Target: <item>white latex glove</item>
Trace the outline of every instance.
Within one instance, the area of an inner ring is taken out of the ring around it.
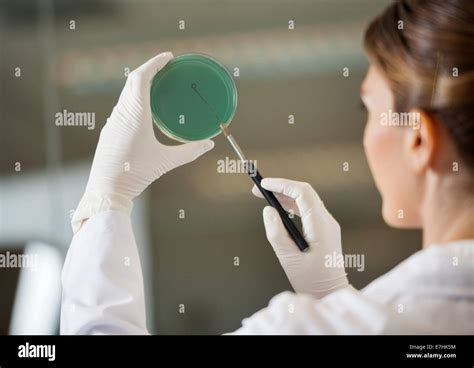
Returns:
[[[322,297],[333,291],[347,286],[348,282],[344,266],[337,268],[338,264],[327,264],[326,256],[333,260],[333,254],[341,255],[341,233],[339,224],[326,209],[323,203],[310,184],[284,179],[264,178],[261,183],[264,188],[273,192],[284,208],[291,213],[301,217],[303,229],[303,235],[309,246],[309,251],[301,252],[292,240],[284,226],[278,213],[272,206],[264,207],[263,215],[267,238],[271,244],[290,282],[296,292],[310,294],[318,298]],[[251,191],[257,196],[264,198],[255,185]]]
[[[78,231],[84,220],[99,212],[110,210],[115,210],[130,213],[132,208],[132,200],[148,187],[155,180],[167,172],[179,166],[195,160],[199,156],[213,148],[214,143],[210,140],[189,143],[176,146],[168,146],[161,144],[156,140],[153,129],[150,102],[150,85],[153,78],[173,57],[172,52],[166,52],[156,56],[129,74],[119,99],[101,132],[94,158],[88,183],[84,194],[72,219],[72,224],[74,233]]]

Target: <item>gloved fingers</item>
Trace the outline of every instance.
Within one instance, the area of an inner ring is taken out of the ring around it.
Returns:
[[[278,256],[280,255],[297,254],[299,251],[295,244],[289,235],[276,209],[270,206],[266,206],[263,210],[263,216],[264,224],[266,232],[266,236],[268,240],[272,246],[275,252]]]
[[[173,54],[170,52],[164,52],[152,58],[131,72],[127,78],[126,87],[122,92],[120,99],[126,104],[131,97],[138,99],[143,106],[150,114],[150,122],[151,120],[150,97],[150,90],[151,82],[155,75],[173,58]]]
[[[127,130],[137,129],[150,137],[153,129],[150,102],[150,88],[152,79],[173,57],[172,52],[164,52],[152,58],[131,72],[121,93],[117,104],[112,111],[111,117],[114,116],[113,123],[116,126],[121,125]]]
[[[138,76],[138,80],[139,79],[145,82],[149,83],[160,70],[174,57],[172,52],[168,51],[159,54],[149,60],[134,70],[132,73]]]
[[[279,178],[264,178],[261,183],[262,187],[277,194],[278,193],[282,194],[294,200],[302,217],[304,217],[320,207],[321,203],[322,203],[319,197],[309,183],[302,182]]]
[[[285,195],[276,193],[275,195],[278,200],[285,210],[294,214],[300,217],[300,213],[295,201],[295,200]],[[265,198],[261,192],[255,184],[252,189],[252,193],[257,197],[261,198]]]
[[[308,183],[301,182],[284,179],[264,178],[261,184],[266,189],[278,193],[282,193],[294,199],[298,208],[300,214],[303,227],[303,235],[308,242],[313,243],[318,243],[323,235],[329,232],[334,236],[336,231],[340,233],[338,224],[327,210],[316,192]]]
[[[168,146],[160,144],[160,149],[167,151],[166,154],[174,164],[174,167],[168,169],[169,170],[193,161],[200,156],[205,153],[211,150],[214,146],[214,142],[211,140],[202,140],[183,144],[175,146]]]

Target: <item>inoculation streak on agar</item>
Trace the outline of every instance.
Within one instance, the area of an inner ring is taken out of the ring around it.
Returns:
[[[197,84],[192,82],[191,87],[198,95],[204,102],[206,104],[213,114],[217,119],[220,124],[222,121],[214,107],[206,100],[198,90],[197,88]]]

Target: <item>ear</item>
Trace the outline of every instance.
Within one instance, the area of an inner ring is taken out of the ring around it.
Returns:
[[[412,109],[410,112],[410,119],[413,124],[408,128],[410,130],[406,136],[406,147],[413,169],[418,172],[424,171],[424,170],[433,165],[434,161],[439,145],[438,129],[439,125],[436,119],[423,110],[419,109]]]

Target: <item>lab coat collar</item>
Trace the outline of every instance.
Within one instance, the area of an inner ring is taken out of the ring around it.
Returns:
[[[434,296],[474,298],[474,239],[466,239],[443,244],[435,244],[417,252],[390,271],[370,284],[362,290],[367,295],[375,294],[380,298],[383,294],[387,297],[394,297],[401,294],[421,294]]]

